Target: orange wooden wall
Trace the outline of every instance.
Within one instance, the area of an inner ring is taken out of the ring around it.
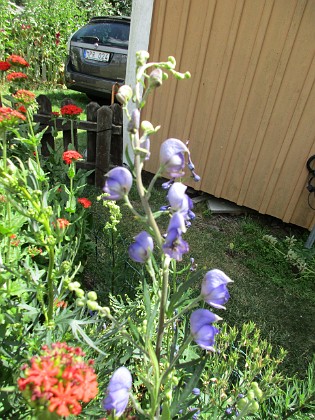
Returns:
[[[145,110],[144,118],[163,128],[151,139],[152,157],[146,166],[147,170],[154,173],[158,167],[158,153],[161,142],[167,138],[172,137],[190,141],[189,145],[196,168],[202,179],[198,184],[187,182],[194,188],[309,229],[315,225],[315,211],[309,207],[307,185],[308,172],[305,165],[309,156],[315,154],[315,0],[155,0],[154,5],[149,48],[150,60],[165,60],[170,54],[176,58],[178,71],[191,71],[192,79],[182,81],[168,80],[150,99]],[[315,208],[315,197],[310,201]]]

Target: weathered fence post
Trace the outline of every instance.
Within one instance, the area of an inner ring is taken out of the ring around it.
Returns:
[[[63,137],[64,149],[65,151],[68,150],[68,147],[71,142],[71,130],[65,130],[64,128],[63,133]],[[78,144],[77,129],[75,128],[73,129],[74,141],[74,146],[77,151],[78,149]],[[74,103],[71,99],[67,98],[62,101],[61,106],[62,107],[66,105],[74,104]],[[74,128],[75,126],[76,122],[75,124],[74,122]]]
[[[88,131],[87,132],[87,151],[86,158],[87,162],[96,162],[96,136],[97,138],[96,132]],[[94,102],[90,102],[86,107],[87,121],[97,122],[97,112],[100,107],[99,103]],[[93,184],[95,183],[95,173],[94,171],[87,179],[88,183]]]
[[[48,128],[44,134],[41,141],[41,154],[44,156],[49,156],[50,154],[49,150],[47,145],[48,145],[54,150],[55,146],[54,142],[54,138],[51,132],[50,128]],[[38,113],[51,116],[52,111],[52,107],[51,102],[47,96],[45,95],[39,95],[36,99],[39,105]]]
[[[97,125],[96,148],[95,171],[95,186],[99,187],[103,187],[104,183],[104,175],[108,172],[110,164],[110,153],[111,141],[112,119],[112,115],[113,113],[110,107],[106,106],[101,106],[97,111]]]
[[[121,127],[120,133],[113,129],[112,133],[111,144],[111,162],[113,165],[122,166],[123,162],[123,136],[122,134],[123,116],[122,106],[117,103],[113,103],[110,107],[113,111],[112,124]]]

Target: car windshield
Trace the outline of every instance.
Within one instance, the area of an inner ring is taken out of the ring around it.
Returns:
[[[128,49],[129,31],[130,27],[129,24],[111,22],[103,23],[89,24],[85,26],[79,30],[73,35],[72,40],[77,42],[79,41],[89,43],[97,43],[101,45],[104,45]]]

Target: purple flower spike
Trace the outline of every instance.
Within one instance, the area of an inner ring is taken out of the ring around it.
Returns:
[[[129,170],[123,167],[117,167],[110,170],[105,176],[105,185],[103,189],[105,193],[109,194],[109,196],[103,198],[109,200],[118,200],[123,198],[130,191],[132,184],[132,176]]]
[[[106,392],[106,396],[103,402],[103,408],[106,410],[115,410],[115,416],[120,417],[125,410],[128,404],[129,398],[129,394],[132,384],[132,379],[131,375],[129,371],[126,367],[119,367],[114,373],[110,381]]]
[[[130,245],[128,250],[129,254],[130,257],[133,261],[142,263],[146,262],[149,258],[154,246],[152,237],[145,231],[141,231],[135,238],[135,242]]]
[[[203,349],[211,351],[215,351],[213,346],[215,341],[214,339],[215,335],[220,331],[211,324],[222,319],[208,310],[204,309],[198,309],[192,313],[190,319],[191,333],[195,342]]]
[[[219,309],[225,309],[225,305],[230,297],[227,287],[227,283],[233,282],[225,273],[217,269],[215,269],[207,272],[203,280],[201,288],[201,295],[206,302],[213,307]]]
[[[189,150],[183,142],[179,140],[174,138],[170,138],[163,142],[160,149],[160,163],[164,168],[169,175],[173,178],[177,178],[183,176],[184,172],[183,170],[185,166],[185,153],[189,154]]]

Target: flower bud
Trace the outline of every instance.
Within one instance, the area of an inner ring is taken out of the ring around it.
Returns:
[[[92,291],[90,291],[89,293],[88,291],[87,298],[92,301],[96,301],[97,300],[97,296],[96,292]]]
[[[131,87],[127,85],[124,85],[120,87],[116,95],[116,97],[117,101],[123,105],[125,105],[132,97],[133,92]]]
[[[97,301],[87,300],[87,306],[90,310],[94,311],[98,309],[99,307],[98,303],[96,302]]]
[[[255,413],[259,410],[259,405],[257,401],[253,401],[250,406],[250,413],[254,414]]]
[[[152,87],[158,87],[162,85],[163,77],[163,73],[161,69],[160,68],[156,68],[150,73],[149,78],[149,86]]]
[[[247,392],[247,396],[249,400],[255,400],[255,395],[253,390],[251,389]]]
[[[154,133],[155,131],[155,130],[151,122],[144,120],[146,121],[142,121],[141,126],[142,130],[146,132],[148,134]]]
[[[141,51],[136,52],[136,63],[139,67],[140,66],[144,65],[149,57],[149,53],[148,52],[144,50],[139,50]]]
[[[139,128],[140,124],[140,113],[138,109],[134,109],[132,112],[131,116],[131,120],[128,123],[128,124],[127,128],[128,132],[135,134]]]
[[[68,287],[70,291],[73,291],[79,288],[80,287],[80,283],[76,281],[74,282],[69,283],[69,286]]]
[[[80,298],[76,299],[76,305],[79,307],[84,307],[85,305],[85,300]]]
[[[83,289],[79,288],[77,288],[76,290],[75,288],[75,293],[78,298],[80,298],[84,297],[84,293],[85,294]]]

